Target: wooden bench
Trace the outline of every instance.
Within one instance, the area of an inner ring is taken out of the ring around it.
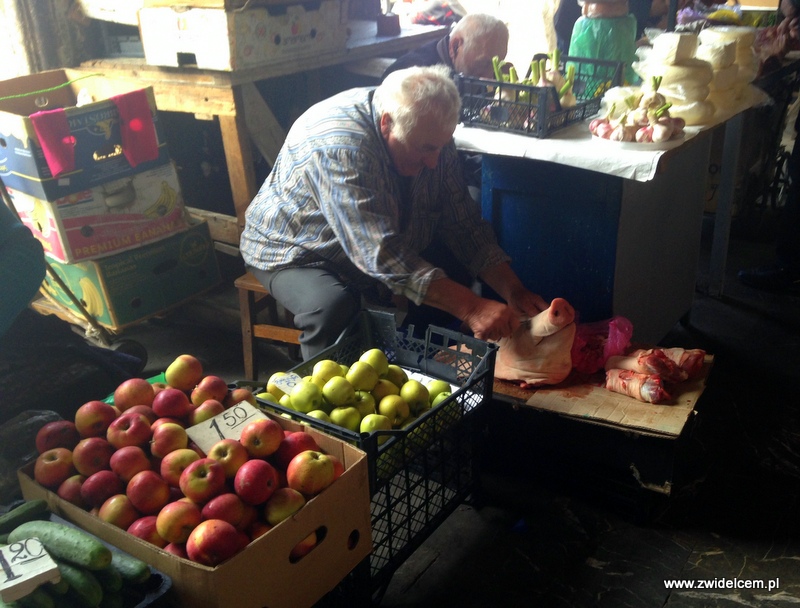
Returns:
[[[247,380],[258,380],[258,351],[256,339],[261,339],[288,345],[290,357],[299,359],[299,338],[301,331],[293,327],[293,316],[285,310],[284,325],[276,325],[279,321],[277,303],[268,290],[249,272],[236,279],[234,283],[239,292],[243,350],[245,376]],[[258,313],[267,309],[270,323],[257,323]]]

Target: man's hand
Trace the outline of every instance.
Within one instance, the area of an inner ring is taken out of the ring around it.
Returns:
[[[470,328],[476,338],[488,341],[497,341],[504,337],[509,337],[520,324],[520,315],[513,310],[510,306],[494,300],[479,298],[476,307],[462,319]]]

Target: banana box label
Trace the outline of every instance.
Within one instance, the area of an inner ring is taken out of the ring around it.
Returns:
[[[42,243],[48,256],[59,261],[70,263],[98,258],[156,241],[186,229],[188,225],[177,173],[171,162],[125,178],[119,179],[51,201],[47,201],[10,188],[11,198],[22,220]]]

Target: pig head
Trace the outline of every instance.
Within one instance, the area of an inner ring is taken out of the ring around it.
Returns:
[[[519,326],[512,336],[500,340],[496,357],[495,378],[519,382],[529,385],[557,384],[567,378],[572,368],[571,350],[576,331],[574,308],[564,298],[555,298],[551,303],[550,307]]]

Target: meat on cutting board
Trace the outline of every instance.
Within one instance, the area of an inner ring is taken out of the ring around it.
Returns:
[[[606,389],[618,393],[632,397],[640,401],[655,404],[672,399],[664,387],[660,376],[623,369],[607,369],[606,374]]]
[[[688,379],[688,372],[666,354],[664,350],[659,348],[637,349],[626,355],[609,357],[605,364],[605,370],[618,369],[628,370],[643,374],[658,375],[668,382],[680,382]]]
[[[551,303],[550,307],[519,326],[512,336],[500,340],[495,363],[495,378],[521,382],[528,385],[557,384],[567,378],[572,368],[571,350],[576,330],[574,309],[564,298],[555,298]]]

